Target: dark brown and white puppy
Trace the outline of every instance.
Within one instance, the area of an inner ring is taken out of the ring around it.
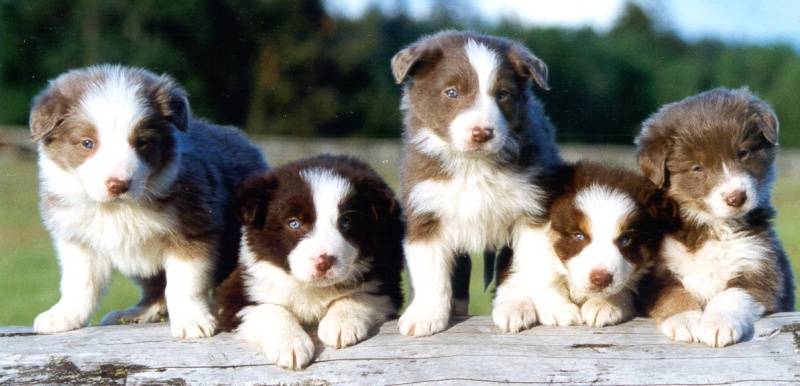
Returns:
[[[581,315],[584,323],[599,327],[620,323],[631,319],[636,313],[634,297],[639,279],[647,272],[660,248],[663,233],[676,223],[676,206],[645,177],[624,169],[588,162],[580,162],[563,168],[557,176],[557,185],[564,189],[555,195],[550,205],[549,237],[550,249],[542,252],[556,255],[561,262],[559,272],[562,276],[561,284],[569,293],[572,300],[581,307]],[[494,307],[495,324],[505,331],[517,332],[530,326],[536,318],[532,313],[518,313],[512,318],[504,317],[510,313],[503,308],[530,309],[507,301]],[[507,266],[499,272],[497,294],[503,294],[506,290],[504,283],[507,279],[525,281],[535,280],[540,267],[529,264],[518,264],[512,270]],[[519,298],[517,302],[531,302],[530,298]]]
[[[453,292],[450,279],[456,254],[500,249],[511,245],[517,255],[537,259],[539,244],[528,242],[530,233],[541,233],[546,213],[544,202],[545,194],[537,182],[541,175],[562,162],[554,141],[554,130],[532,90],[532,83],[548,90],[546,65],[523,46],[507,39],[466,32],[445,31],[422,39],[397,53],[392,60],[392,70],[397,82],[403,85],[402,110],[404,114],[404,156],[402,170],[402,197],[408,221],[407,235],[404,246],[414,293],[413,300],[399,321],[401,334],[416,336],[431,335],[446,328],[451,310]],[[579,321],[579,310],[566,296],[548,289],[555,276],[548,268],[552,263],[544,262],[536,293],[539,298],[541,322],[547,324],[571,324]],[[518,291],[526,293],[530,290],[525,283]]]
[[[750,333],[754,322],[765,313],[792,310],[794,301],[791,271],[787,257],[771,225],[774,213],[770,200],[778,138],[778,119],[769,105],[745,89],[731,90],[720,87],[663,107],[646,121],[637,140],[639,166],[652,181],[668,190],[669,195],[681,206],[682,229],[667,236],[661,254],[661,259],[644,293],[646,311],[657,320],[663,333],[675,340],[703,342],[716,348],[738,342]]]
[[[159,321],[169,310],[172,335],[182,338],[198,338],[214,334],[215,321],[208,304],[208,291],[235,267],[241,227],[228,205],[232,191],[248,174],[268,168],[259,151],[236,129],[217,126],[192,118],[185,93],[169,76],[157,76],[143,69],[104,65],[70,71],[58,77],[35,99],[30,118],[31,135],[38,145],[42,220],[53,238],[62,271],[60,301],[35,319],[34,330],[39,333],[55,333],[75,329],[86,324],[115,268],[140,283],[143,295],[141,302],[130,309],[111,313],[104,318],[104,323]]]
[[[258,344],[271,361],[283,367],[297,369],[305,367],[315,354],[314,344],[301,325],[318,323],[317,335],[325,345],[339,348],[353,345],[366,338],[370,331],[396,312],[401,304],[400,276],[403,264],[402,243],[404,230],[399,203],[391,190],[378,175],[362,162],[344,156],[318,156],[285,165],[247,180],[237,196],[244,225],[239,267],[218,291],[216,311],[223,330],[235,329],[240,337]]]

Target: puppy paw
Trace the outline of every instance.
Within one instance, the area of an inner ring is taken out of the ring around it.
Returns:
[[[171,332],[174,337],[181,339],[193,339],[209,337],[215,333],[216,329],[216,320],[206,307],[198,306],[194,308],[183,308],[178,312],[169,312]]]
[[[135,306],[123,310],[111,311],[104,316],[99,324],[103,325],[134,324],[143,323],[152,323],[162,321],[166,315],[166,305],[162,302],[144,306]]]
[[[520,331],[528,328],[535,324],[537,320],[535,307],[532,301],[528,300],[511,300],[509,301],[501,302],[495,305],[492,312],[492,318],[495,324],[504,332],[516,333]]]
[[[582,324],[581,313],[579,308],[575,304],[569,303],[557,303],[557,304],[542,306],[536,305],[536,309],[539,321],[541,324],[549,326],[566,326]]]
[[[355,344],[363,340],[368,336],[371,326],[368,320],[356,317],[348,317],[340,315],[326,315],[320,322],[318,328],[318,338],[327,346],[338,348],[344,348]]]
[[[400,333],[407,336],[412,336],[416,337],[429,336],[442,331],[448,326],[450,310],[447,305],[432,306],[422,305],[418,302],[412,302],[401,317],[398,323]]]
[[[581,316],[585,324],[596,327],[601,327],[618,324],[626,320],[626,316],[630,313],[623,309],[620,305],[610,302],[606,298],[600,297],[590,297],[581,307]]]
[[[696,329],[695,336],[697,340],[712,347],[724,347],[739,342],[745,334],[754,327],[748,322],[724,315],[705,312],[702,317]]]
[[[659,326],[659,328],[663,334],[674,341],[690,343],[695,341],[695,334],[694,332],[698,325],[702,316],[702,312],[698,310],[693,311],[686,311],[673,315],[662,322]]]
[[[271,339],[261,342],[260,346],[267,357],[269,361],[281,367],[294,370],[299,370],[304,368],[312,361],[315,351],[315,347],[313,342],[309,335],[300,329],[294,333],[290,333],[280,334]]]
[[[51,334],[69,331],[83,327],[85,322],[81,315],[78,315],[65,310],[63,308],[56,305],[36,317],[34,321],[33,328],[34,332],[41,334]]]

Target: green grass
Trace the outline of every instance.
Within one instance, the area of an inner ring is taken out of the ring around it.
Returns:
[[[0,160],[0,295],[0,325],[30,325],[37,314],[45,310],[58,300],[59,271],[48,234],[42,227],[37,207],[36,166],[34,162]],[[774,203],[778,209],[777,226],[779,234],[789,255],[793,258],[795,277],[800,277],[800,205],[796,202],[800,196],[800,180],[781,180],[776,185]],[[130,281],[117,273],[92,321],[97,322],[98,318],[110,310],[127,307],[138,301],[138,290]],[[489,293],[483,291],[482,262],[475,260],[472,276],[470,314],[486,314],[490,311]]]

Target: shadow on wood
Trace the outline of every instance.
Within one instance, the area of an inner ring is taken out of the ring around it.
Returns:
[[[752,340],[722,349],[713,349],[703,345],[674,343],[660,334],[650,319],[638,319],[622,325],[599,329],[588,327],[537,327],[519,334],[501,334],[487,317],[461,318],[446,332],[427,338],[409,338],[399,335],[395,321],[386,323],[377,335],[353,347],[340,350],[325,348],[307,370],[296,372],[281,369],[271,365],[250,345],[234,339],[231,334],[221,334],[209,339],[182,341],[172,339],[165,324],[136,325],[112,327],[93,327],[57,335],[43,336],[32,334],[30,328],[0,327],[0,384],[19,383],[142,384],[227,383],[288,383],[310,385],[345,384],[419,384],[430,383],[459,385],[477,383],[642,384],[712,384],[745,383],[775,384],[800,382],[800,313],[782,313],[758,321]]]

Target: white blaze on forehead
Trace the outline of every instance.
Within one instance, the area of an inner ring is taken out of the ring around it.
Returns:
[[[622,289],[635,269],[634,265],[625,259],[615,242],[623,229],[626,219],[636,211],[636,204],[632,198],[627,195],[608,187],[594,184],[576,194],[575,203],[576,207],[583,213],[589,225],[589,235],[590,243],[578,255],[567,261],[571,287],[579,292],[585,292],[590,286],[590,272],[595,269],[604,269],[613,275],[613,282],[606,290],[608,294],[615,293]]]
[[[324,254],[332,256],[336,258],[332,266],[327,272],[324,280],[318,281],[319,285],[327,285],[347,279],[358,269],[355,263],[359,253],[358,249],[345,239],[338,227],[338,220],[341,214],[338,206],[348,197],[352,190],[352,186],[348,180],[330,170],[318,168],[302,170],[299,174],[308,185],[311,191],[316,219],[311,230],[295,247],[290,253],[288,259],[292,275],[303,281],[312,281],[315,277],[316,270],[314,266],[314,260]]]
[[[477,75],[480,93],[487,96],[493,85],[496,73],[500,63],[500,60],[496,52],[483,44],[474,41],[470,39],[464,47],[467,57],[470,63]]]
[[[131,181],[128,196],[136,198],[143,192],[150,169],[138,156],[129,141],[135,127],[147,113],[146,104],[139,95],[140,85],[128,76],[122,67],[110,67],[103,70],[101,79],[89,85],[79,104],[80,112],[96,129],[96,153],[78,168],[78,174],[88,194],[97,201],[104,201],[110,199],[105,182],[112,178]]]

